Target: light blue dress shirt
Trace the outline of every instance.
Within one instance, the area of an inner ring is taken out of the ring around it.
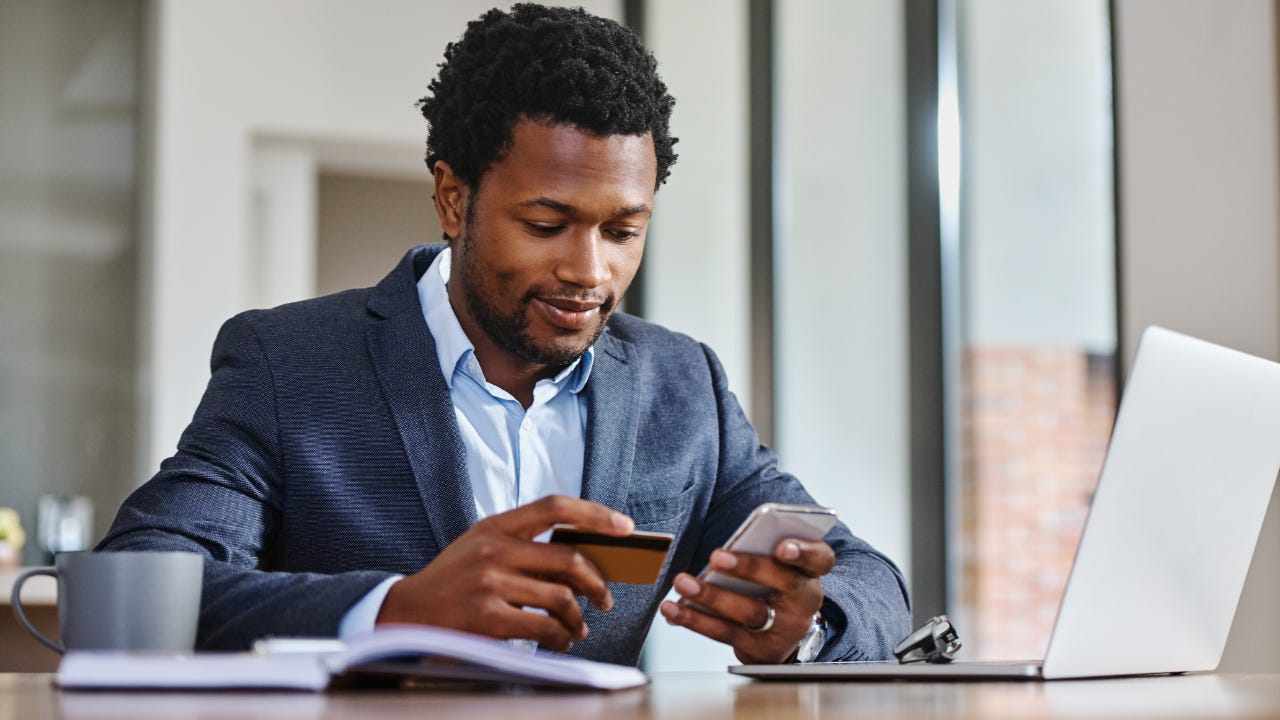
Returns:
[[[438,363],[450,390],[459,430],[466,452],[466,462],[478,519],[497,514],[554,494],[580,497],[588,406],[582,392],[590,374],[594,357],[593,347],[554,377],[536,383],[532,403],[527,410],[508,392],[486,381],[471,342],[463,330],[449,300],[446,289],[451,269],[451,250],[442,251],[416,285],[426,324],[435,340]],[[383,600],[392,585],[401,578],[390,578],[371,590],[345,614],[338,629],[341,639],[372,629]]]

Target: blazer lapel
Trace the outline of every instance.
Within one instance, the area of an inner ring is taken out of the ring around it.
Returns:
[[[428,265],[439,249],[414,248],[396,269],[373,290],[368,306],[371,315],[367,338],[371,358],[409,460],[438,549],[443,550],[476,522],[474,498],[466,468],[466,452],[457,426],[449,389],[439,367],[434,340],[428,330],[417,299],[416,281],[424,262]]]
[[[631,479],[638,427],[639,411],[636,403],[638,380],[638,359],[630,343],[616,339],[606,331],[597,341],[595,362],[586,388],[588,413],[582,496],[587,499],[624,512]]]

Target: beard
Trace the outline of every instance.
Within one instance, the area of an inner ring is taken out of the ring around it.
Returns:
[[[616,302],[614,297],[605,298],[599,309],[598,321],[587,340],[576,342],[568,334],[559,342],[539,340],[529,332],[529,312],[534,298],[551,299],[559,298],[581,300],[591,298],[590,294],[571,287],[533,287],[516,301],[515,307],[507,314],[485,297],[503,297],[503,287],[490,288],[493,278],[479,265],[473,250],[476,237],[473,223],[468,218],[466,234],[461,240],[462,260],[458,267],[468,310],[482,330],[501,347],[528,362],[549,367],[562,368],[579,359],[596,341],[603,330]]]

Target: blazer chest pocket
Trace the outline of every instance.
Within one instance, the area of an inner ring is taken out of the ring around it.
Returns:
[[[627,501],[627,513],[639,527],[656,525],[683,518],[695,497],[694,489],[695,485],[694,478],[689,478],[684,485],[673,493],[667,488],[667,492],[653,496],[643,495],[631,495]]]

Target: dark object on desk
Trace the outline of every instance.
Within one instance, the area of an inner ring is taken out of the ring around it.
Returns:
[[[894,648],[894,656],[903,664],[921,662],[939,664],[952,662],[962,645],[954,625],[946,615],[940,615],[932,618],[924,625],[912,633]]]

